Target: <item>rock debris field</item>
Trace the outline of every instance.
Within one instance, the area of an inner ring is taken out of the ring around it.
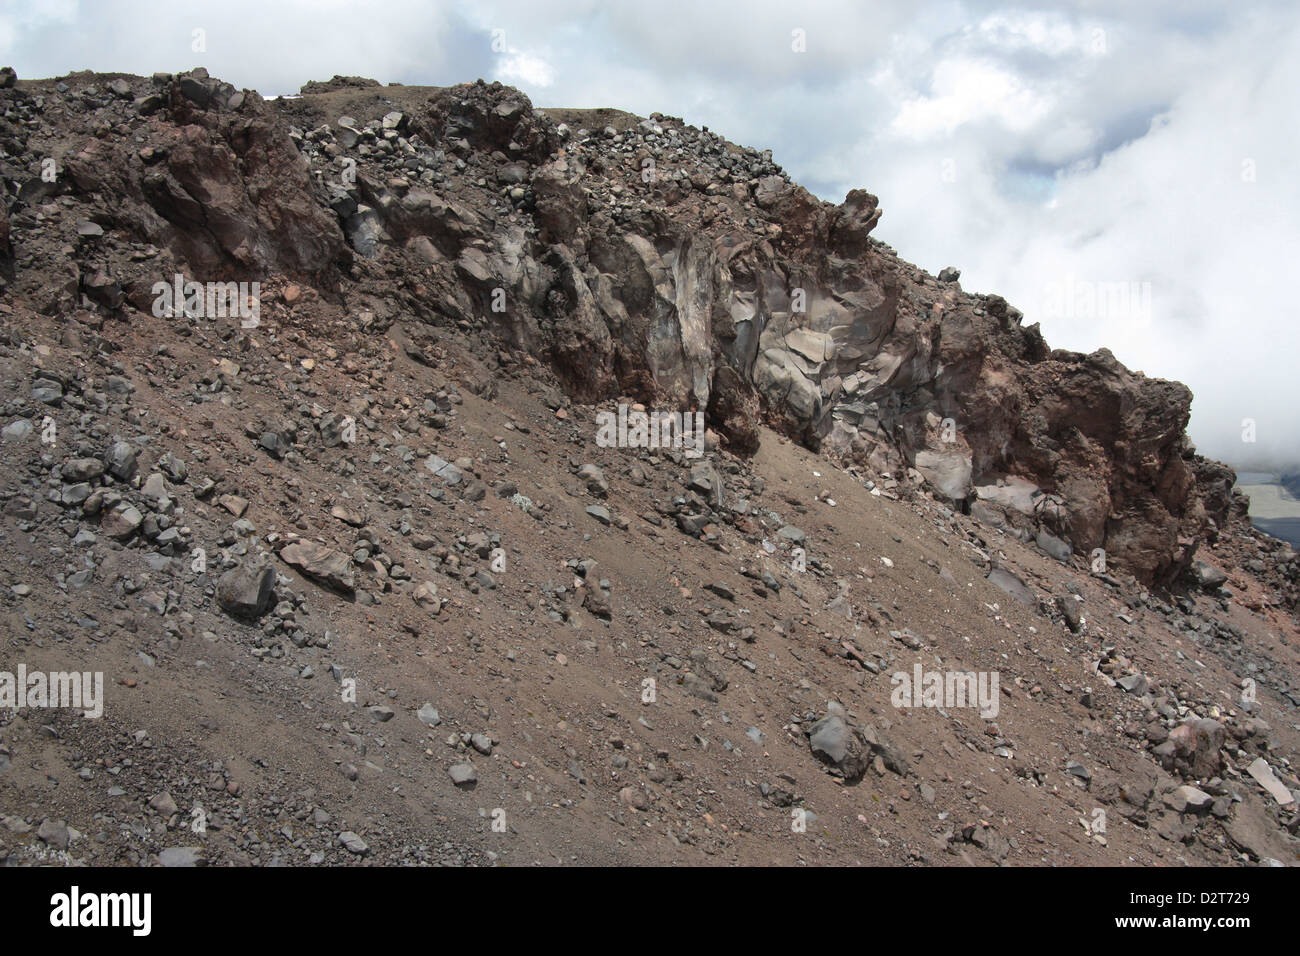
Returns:
[[[765,153],[659,114],[543,109],[501,84],[405,88],[340,76],[272,101],[203,73],[20,79],[4,70],[0,84],[0,858],[11,865],[560,865],[1291,866],[1300,861],[1298,562],[1288,546],[1251,529],[1230,467],[1199,457],[1186,437],[1191,391],[1129,371],[1110,354],[1050,350],[1037,326],[1000,296],[964,292],[956,267],[931,277],[871,235],[882,214],[877,198],[858,189],[834,206],[798,187]],[[677,443],[650,444],[637,424],[653,412],[680,413]],[[623,421],[618,441],[598,441],[598,420]],[[705,432],[681,434],[699,412]]]

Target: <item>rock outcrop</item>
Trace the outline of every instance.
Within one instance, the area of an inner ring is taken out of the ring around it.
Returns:
[[[1197,459],[1185,436],[1192,396],[1186,387],[1130,372],[1105,350],[1090,355],[1050,350],[1038,330],[1000,296],[967,294],[949,269],[941,281],[907,263],[871,235],[882,215],[876,197],[855,189],[836,207],[790,181],[769,155],[657,114],[591,130],[557,121],[512,88],[480,82],[404,96],[402,110],[385,101],[385,90],[353,77],[308,86],[303,97],[271,103],[195,71],[99,88],[93,75],[71,76],[73,129],[42,128],[43,98],[10,90],[15,120],[4,120],[5,177],[17,183],[18,209],[66,192],[92,207],[91,221],[107,236],[83,241],[79,275],[42,293],[47,311],[88,305],[124,316],[152,307],[154,283],[173,276],[305,286],[376,331],[405,318],[480,331],[487,347],[547,363],[573,399],[587,403],[623,395],[666,409],[705,411],[709,425],[733,451],[753,452],[760,421],[839,461],[928,487],[940,498],[1030,539],[1045,532],[1069,554],[1104,557],[1146,584],[1170,585],[1189,567],[1198,544],[1226,518],[1223,468]],[[58,181],[42,182],[39,159],[66,150]],[[29,290],[45,276],[20,272],[14,281]],[[5,263],[8,222],[0,220],[0,265]]]
[[[790,183],[768,157],[661,116],[536,109],[508,88],[409,89],[342,77],[272,102],[206,77],[91,75],[9,83],[0,69],[0,156],[10,243],[0,253],[0,603],[7,613],[0,716],[0,865],[533,865],[551,859],[585,864],[1272,865],[1297,859],[1298,558],[1289,547],[1251,529],[1230,468],[1198,458],[1184,440],[1188,391],[1129,373],[1110,356],[1052,352],[1002,298],[963,294],[956,268],[930,278],[872,238],[880,207],[865,191],[828,206]],[[103,693],[58,700],[13,693],[26,673],[103,675]],[[1171,594],[1136,581],[1172,581],[1189,558],[1188,588]]]

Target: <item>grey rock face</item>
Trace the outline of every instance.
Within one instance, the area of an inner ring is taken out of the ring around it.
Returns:
[[[271,566],[252,564],[232,569],[223,574],[217,584],[217,600],[222,609],[233,615],[248,618],[257,618],[266,612],[274,602],[275,571]]]

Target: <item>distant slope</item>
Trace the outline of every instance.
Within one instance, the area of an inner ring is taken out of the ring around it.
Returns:
[[[1285,541],[1300,549],[1300,502],[1295,493],[1300,487],[1300,474],[1282,476],[1266,473],[1242,473],[1235,487],[1250,497],[1250,516],[1253,525],[1265,533]]]

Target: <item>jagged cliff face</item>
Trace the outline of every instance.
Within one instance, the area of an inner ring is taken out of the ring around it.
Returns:
[[[986,521],[1065,553],[1104,550],[1106,561],[1150,584],[1170,584],[1188,567],[1198,542],[1228,517],[1232,472],[1196,458],[1185,437],[1192,395],[1187,387],[1130,373],[1105,350],[1089,355],[1050,350],[1038,330],[998,296],[973,296],[908,264],[870,236],[881,215],[875,197],[855,189],[839,207],[821,202],[786,177],[765,152],[739,148],[672,118],[615,116],[615,125],[587,130],[535,110],[523,93],[493,83],[429,90],[349,87],[272,103],[197,73],[151,80],[74,76],[59,90],[10,90],[0,136],[15,215],[54,201],[84,204],[91,227],[63,265],[33,249],[8,249],[9,220],[0,221],[0,250],[11,290],[51,313],[85,305],[124,316],[153,307],[153,285],[178,273],[198,281],[237,280],[308,285],[336,312],[371,332],[405,319],[481,331],[485,346],[546,363],[577,402],[628,396],[662,407],[705,410],[710,427],[736,452],[755,449],[760,420],[841,462],[872,470],[885,487],[917,480]],[[42,160],[57,156],[58,177],[42,177]]]

